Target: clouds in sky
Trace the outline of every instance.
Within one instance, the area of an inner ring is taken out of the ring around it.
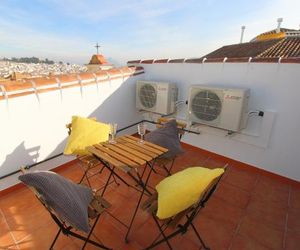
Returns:
[[[292,0],[236,1],[206,0],[202,1],[196,0],[118,0],[34,0],[30,1],[12,0],[2,0],[0,7],[0,57],[5,56],[37,56],[43,58],[81,63],[87,63],[90,57],[95,51],[93,45],[98,41],[103,47],[99,50],[108,57],[123,63],[130,59],[151,58],[178,58],[199,57],[223,45],[235,43],[239,41],[241,25],[246,25],[245,37],[244,41],[248,41],[258,34],[277,27],[276,20],[279,16],[284,18],[283,27],[299,29],[300,17],[297,10],[300,10],[300,1]]]

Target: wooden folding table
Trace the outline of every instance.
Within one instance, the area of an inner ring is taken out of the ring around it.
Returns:
[[[138,202],[129,225],[127,233],[125,237],[125,241],[128,242],[128,237],[134,220],[143,196],[146,193],[150,195],[151,193],[147,187],[148,182],[152,172],[154,163],[157,158],[167,152],[169,150],[167,149],[152,143],[145,141],[141,144],[139,138],[133,137],[133,136],[126,135],[117,138],[115,144],[111,144],[107,142],[96,144],[87,148],[87,150],[93,154],[106,168],[110,170],[110,174],[104,187],[102,193],[103,197],[110,180],[113,175],[125,184],[141,192]],[[129,183],[118,174],[118,171],[122,171],[129,175],[137,186],[141,187],[141,190],[137,189],[136,186]],[[147,167],[151,167],[144,181],[143,176]],[[145,167],[142,174],[139,173],[138,168]]]

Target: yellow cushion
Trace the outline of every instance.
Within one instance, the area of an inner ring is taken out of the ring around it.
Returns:
[[[72,130],[67,142],[66,146],[63,153],[67,155],[71,154],[84,155],[89,153],[85,148],[89,146],[93,145],[97,143],[107,141],[109,137],[109,125],[102,123],[96,121],[88,118],[84,118],[77,116],[72,116]]]
[[[196,203],[199,199],[202,193],[207,187],[213,179],[219,176],[224,173],[224,169],[221,168],[211,169],[200,167],[190,167],[171,176],[166,178],[159,183],[156,187],[158,194],[158,206],[157,217],[161,219],[165,219],[171,217],[184,210]]]

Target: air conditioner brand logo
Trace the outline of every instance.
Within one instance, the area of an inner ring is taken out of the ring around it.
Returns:
[[[228,95],[225,95],[224,99],[227,100],[239,100],[243,97],[231,95],[227,94]]]

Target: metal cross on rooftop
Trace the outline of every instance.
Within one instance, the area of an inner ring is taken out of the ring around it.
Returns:
[[[98,45],[98,43],[96,43],[95,47],[97,50],[97,54],[99,54],[99,53],[98,49],[102,46]]]

